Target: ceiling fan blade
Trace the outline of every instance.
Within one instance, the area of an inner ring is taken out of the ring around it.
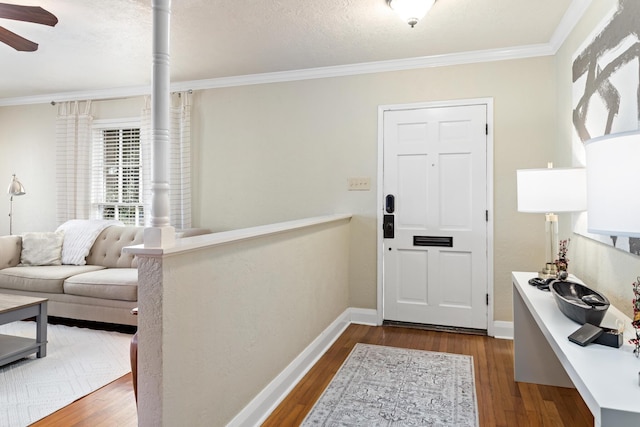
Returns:
[[[38,44],[33,42],[18,35],[0,26],[0,41],[15,49],[19,51],[25,51],[32,52],[38,50]]]
[[[3,18],[52,26],[55,26],[58,22],[57,17],[39,6],[31,6],[13,5],[4,3],[0,3],[0,18]]]

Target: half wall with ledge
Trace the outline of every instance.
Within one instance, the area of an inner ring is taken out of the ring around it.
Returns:
[[[350,214],[317,217],[181,239],[169,248],[145,248],[141,245],[124,248],[139,257],[138,417],[140,426],[200,425],[225,426],[283,371],[337,318],[348,308]]]

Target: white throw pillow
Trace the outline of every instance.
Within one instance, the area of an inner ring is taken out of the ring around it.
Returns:
[[[64,233],[60,232],[31,232],[22,235],[21,264],[28,266],[61,265],[62,246],[64,238]]]

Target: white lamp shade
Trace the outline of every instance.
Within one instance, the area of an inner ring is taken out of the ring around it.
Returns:
[[[517,195],[518,211],[534,213],[550,213],[583,211],[587,209],[586,182],[586,172],[584,168],[546,168],[542,169],[529,169],[517,170]]]
[[[640,199],[638,167],[640,163],[640,132],[630,132],[617,134],[591,139],[585,143],[587,170],[588,223],[587,228],[589,232],[613,236],[621,236],[640,237]]]
[[[401,18],[407,22],[414,20],[414,24],[425,16],[434,4],[436,0],[389,0],[389,5]]]
[[[24,186],[17,179],[15,174],[14,174],[11,181],[7,191],[8,194],[13,196],[17,196],[26,194]]]

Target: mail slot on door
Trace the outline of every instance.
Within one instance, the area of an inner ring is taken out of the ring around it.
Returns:
[[[413,246],[424,246],[447,247],[453,247],[453,237],[449,236],[450,237],[442,236],[413,236]]]

